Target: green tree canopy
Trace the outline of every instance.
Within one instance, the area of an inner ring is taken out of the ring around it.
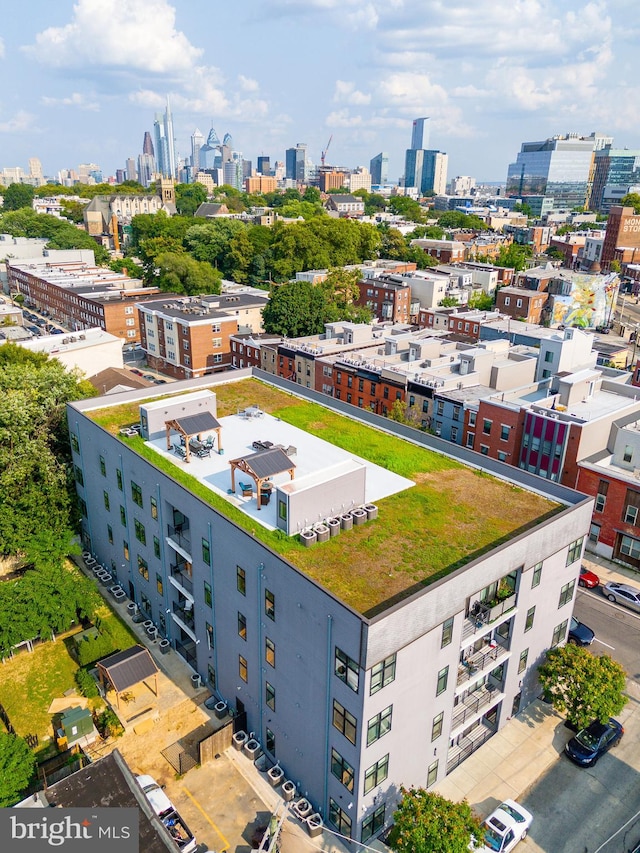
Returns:
[[[272,289],[270,299],[263,309],[263,320],[265,329],[268,333],[291,337],[318,334],[324,330],[324,322],[330,310],[323,290],[319,287],[304,281],[297,281],[277,286]]]
[[[24,739],[14,734],[0,732],[0,807],[10,807],[20,800],[20,795],[28,786],[35,769],[36,760],[34,755]]]
[[[39,214],[29,208],[24,208],[7,212],[0,215],[0,232],[7,233],[13,236],[48,238],[47,248],[56,249],[93,249],[97,264],[106,264],[109,258],[109,252],[94,241],[88,233],[78,228],[70,222],[47,214]]]
[[[184,216],[193,216],[200,205],[206,201],[207,197],[207,192],[204,186],[199,183],[194,183],[190,184],[179,184],[175,186],[176,202],[176,206],[178,213]]]
[[[142,278],[144,274],[144,268],[128,257],[123,258],[115,259],[109,263],[109,268],[115,272],[126,272],[127,275],[132,278]]]
[[[19,183],[10,183],[3,191],[3,209],[6,211],[18,210],[22,208],[31,208],[34,195],[34,188],[30,185]]]
[[[555,711],[566,714],[568,721],[581,730],[596,719],[605,722],[612,716],[620,712],[628,700],[623,694],[626,686],[626,674],[622,666],[607,655],[595,656],[585,648],[570,643],[564,646],[551,649],[547,652],[546,659],[537,672],[545,695],[551,700]]]
[[[389,199],[388,208],[395,214],[404,217],[405,219],[417,222],[424,222],[424,215],[422,209],[417,201],[406,196],[393,196]]]
[[[401,788],[402,799],[394,815],[394,824],[389,837],[389,844],[396,853],[468,853],[471,836],[480,837],[480,821],[476,818],[467,802],[455,803],[437,794],[414,788],[409,789]]]
[[[470,295],[466,306],[471,309],[476,309],[482,311],[488,311],[492,309],[494,305],[494,300],[492,296],[482,291],[478,291]]]
[[[640,194],[636,193],[628,193],[620,200],[620,204],[623,206],[633,207],[635,214],[640,214]]]
[[[158,286],[164,291],[190,295],[207,294],[220,294],[222,274],[206,262],[198,261],[183,252],[165,252],[156,256],[155,260],[156,276],[155,280]]]

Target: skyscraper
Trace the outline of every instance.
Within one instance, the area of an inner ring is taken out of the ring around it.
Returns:
[[[167,105],[164,117],[165,135],[167,142],[168,163],[167,161],[168,173],[167,177],[175,178],[176,171],[175,139],[174,137],[173,124],[168,95],[167,98]]]
[[[168,96],[167,98],[167,106],[164,115],[157,113],[155,117],[154,126],[156,157],[158,170],[165,177],[175,178],[176,169],[175,144],[172,118]]]
[[[268,156],[258,156],[257,161],[257,172],[265,176],[271,176],[270,157]]]
[[[286,149],[286,178],[301,182],[305,182],[307,168],[306,143],[298,143],[295,148]]]
[[[134,158],[131,157],[126,159],[126,176],[127,180],[136,181],[137,177],[136,163]]]
[[[155,156],[154,148],[150,132],[145,130],[143,141],[142,153],[146,155]]]
[[[200,150],[204,144],[204,136],[196,127],[191,136],[191,164],[194,177],[200,169]]]
[[[153,180],[156,170],[155,157],[151,154],[143,153],[138,156],[138,181],[145,187],[149,187]]]
[[[388,179],[388,152],[381,152],[371,159],[370,164],[371,181],[372,185],[382,185],[387,183]]]
[[[423,117],[414,120],[413,122],[411,144],[411,149],[415,150],[422,149],[427,149],[429,145],[429,121],[430,121],[429,117]],[[425,131],[426,133],[426,140],[425,137]]]
[[[511,163],[508,168],[506,192],[508,196],[521,198],[531,206],[534,216],[556,209],[584,208],[590,196],[593,177],[594,151],[602,147],[602,141],[607,138],[595,133],[586,138],[575,133],[549,138],[543,141],[523,143],[515,163]]]
[[[632,187],[640,184],[640,150],[616,149],[608,146],[595,152],[595,166],[592,190],[589,202],[589,209],[603,213],[608,213],[612,205],[618,203],[620,198],[630,192]]]

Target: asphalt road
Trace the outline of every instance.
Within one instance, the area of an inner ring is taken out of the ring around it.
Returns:
[[[619,717],[625,728],[625,733],[618,747],[603,756],[593,768],[579,768],[562,755],[549,771],[535,784],[522,801],[535,817],[527,844],[533,849],[547,853],[599,853],[628,853],[640,840],[640,617],[631,611],[608,602],[599,591],[579,590],[574,611],[577,618],[591,627],[597,635],[590,649],[595,654],[607,653],[624,665],[629,675],[629,702]]]

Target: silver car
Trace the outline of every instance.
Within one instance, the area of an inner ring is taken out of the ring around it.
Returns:
[[[615,582],[608,582],[603,588],[604,595],[611,601],[623,605],[640,612],[640,589],[628,585]]]

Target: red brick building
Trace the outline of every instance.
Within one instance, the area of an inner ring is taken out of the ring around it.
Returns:
[[[616,259],[616,249],[622,248],[631,249],[640,249],[640,215],[635,214],[633,208],[613,205],[608,216],[601,262],[603,268],[607,268],[612,260]]]
[[[358,281],[359,296],[356,302],[357,305],[370,308],[375,318],[381,322],[409,323],[411,318],[411,287],[399,276],[384,276]]]
[[[501,313],[518,320],[523,320],[529,323],[540,324],[541,316],[548,298],[547,293],[516,287],[504,287],[497,291],[496,298],[496,309]]]

